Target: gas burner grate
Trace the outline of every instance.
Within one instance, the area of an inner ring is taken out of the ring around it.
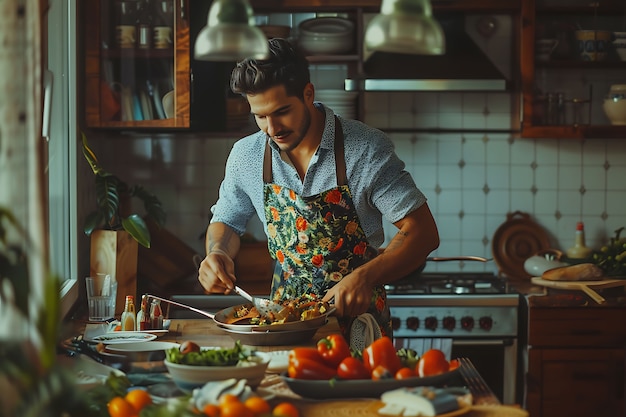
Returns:
[[[506,294],[511,292],[505,280],[492,274],[484,273],[453,273],[449,274],[426,274],[401,280],[385,285],[388,294],[403,295],[437,294],[446,295],[499,294]]]

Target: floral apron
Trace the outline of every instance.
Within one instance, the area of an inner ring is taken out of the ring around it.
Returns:
[[[335,116],[335,151],[337,187],[309,197],[301,197],[291,189],[273,183],[270,145],[266,145],[263,170],[265,211],[268,234],[268,246],[271,257],[276,261],[271,292],[273,300],[281,300],[295,298],[311,293],[322,296],[347,274],[375,257],[379,252],[369,244],[359,221],[347,183],[343,135],[339,120]],[[386,292],[382,286],[374,287],[371,303],[368,311],[375,319],[383,335],[391,336],[390,312],[386,302]],[[341,316],[338,320],[343,334],[348,337],[353,318]]]

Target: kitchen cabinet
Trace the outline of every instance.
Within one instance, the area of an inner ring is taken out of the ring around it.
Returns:
[[[587,416],[609,417],[624,416],[626,412],[624,376],[626,363],[626,328],[623,324],[626,319],[626,306],[539,307],[531,305],[529,309],[528,336],[528,367],[526,377],[526,407],[532,417],[568,417]]]
[[[91,0],[79,2],[82,23],[84,68],[84,125],[89,128],[185,128],[190,126],[190,40],[188,3],[171,0]]]
[[[521,137],[530,138],[626,138],[626,126],[613,126],[603,112],[602,105],[610,85],[626,83],[626,61],[621,61],[609,41],[606,58],[596,61],[584,60],[581,56],[576,33],[578,29],[611,31],[623,31],[626,8],[623,0],[610,0],[595,2],[584,0],[538,0],[522,2],[522,26],[521,43],[522,115]],[[556,47],[551,51],[542,54],[540,44],[549,42],[556,39]]]

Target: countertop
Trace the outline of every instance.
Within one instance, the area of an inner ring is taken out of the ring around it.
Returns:
[[[534,284],[528,279],[519,279],[510,279],[508,284],[521,294],[526,300],[530,308],[569,307],[612,308],[626,308],[626,285],[624,286],[594,290],[605,299],[605,303],[598,303],[581,290],[568,290],[548,288]]]

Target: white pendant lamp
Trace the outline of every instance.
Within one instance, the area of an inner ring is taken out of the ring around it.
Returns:
[[[366,29],[364,42],[367,49],[374,51],[409,54],[432,55],[440,55],[445,53],[445,37],[442,29],[438,22],[432,17],[432,8],[429,0],[383,0],[381,7],[381,13],[373,18],[369,23]]]
[[[214,0],[209,10],[207,25],[199,33],[195,43],[194,56],[196,60],[211,61],[238,61],[245,58],[264,59],[268,57],[269,51],[267,39],[263,33],[254,23],[253,11],[247,0]]]

